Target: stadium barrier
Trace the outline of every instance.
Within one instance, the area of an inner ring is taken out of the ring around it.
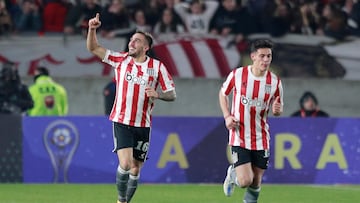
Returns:
[[[116,155],[112,151],[113,143],[111,122],[104,116],[71,116],[67,117],[23,117],[23,182],[28,183],[53,183],[57,182],[80,183],[114,183],[117,164]],[[271,157],[269,167],[264,177],[264,183],[295,183],[318,184],[359,184],[360,180],[358,164],[360,157],[360,118],[270,118],[271,132]],[[222,117],[160,117],[153,117],[153,124],[151,141],[148,159],[142,171],[141,181],[145,183],[221,183],[224,178],[229,161],[229,151],[227,145],[227,134]]]

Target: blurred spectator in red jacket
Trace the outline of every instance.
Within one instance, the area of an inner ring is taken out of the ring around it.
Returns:
[[[45,5],[43,12],[43,31],[46,32],[63,32],[64,28],[64,24],[67,13],[72,4],[67,1],[69,0],[53,0],[55,1],[51,1]]]

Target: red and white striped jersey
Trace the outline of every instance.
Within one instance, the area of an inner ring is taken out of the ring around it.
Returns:
[[[158,60],[148,57],[144,63],[136,63],[130,55],[129,57],[127,52],[115,52],[107,49],[103,62],[104,62],[114,67],[116,83],[116,94],[113,107],[109,117],[109,120],[136,127],[151,127],[151,114],[154,104],[152,100],[146,96],[145,90],[147,86],[154,87],[155,89],[160,85],[161,90],[164,92],[170,91],[176,89],[172,78],[163,63]]]
[[[262,77],[256,77],[252,74],[250,66],[236,68],[229,74],[221,89],[222,93],[227,96],[232,93],[231,113],[240,123],[240,127],[229,130],[229,145],[234,146],[239,146],[251,150],[269,150],[269,142],[270,138],[269,127],[267,120],[270,107],[272,103],[277,96],[280,96],[281,103],[283,106],[283,90],[281,80],[273,73],[269,71]]]

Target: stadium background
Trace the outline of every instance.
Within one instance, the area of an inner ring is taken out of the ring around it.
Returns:
[[[264,178],[265,184],[314,184],[331,185],[360,183],[358,166],[360,143],[359,117],[360,111],[358,107],[360,83],[360,57],[355,51],[360,40],[355,40],[350,43],[335,43],[327,38],[306,38],[294,35],[288,35],[282,38],[272,38],[278,45],[272,68],[281,75],[285,90],[285,112],[281,119],[269,118],[272,123],[272,157],[270,167]],[[112,143],[110,123],[103,114],[103,106],[102,89],[112,76],[112,72],[97,61],[93,61],[85,48],[85,40],[74,37],[64,44],[61,37],[44,37],[31,42],[21,37],[13,41],[1,41],[0,61],[11,60],[16,62],[25,84],[32,84],[31,72],[33,65],[40,64],[48,66],[55,79],[64,85],[69,94],[69,117],[44,117],[36,118],[13,116],[1,116],[0,157],[0,183],[80,183],[84,184],[113,183],[113,170],[116,166],[116,157],[111,153]],[[158,102],[154,111],[154,125],[150,158],[144,169],[142,183],[173,184],[196,183],[221,184],[228,164],[226,144],[226,134],[218,105],[217,93],[224,78],[219,70],[219,75],[205,75],[201,77],[178,71],[179,75],[174,77],[179,98],[173,103]],[[332,116],[328,119],[307,119],[289,118],[290,114],[298,108],[300,95],[307,90],[313,91],[318,98],[321,108]],[[108,44],[115,49],[125,46],[122,38],[113,43]],[[77,53],[85,64],[75,62],[65,63]],[[249,61],[246,54],[239,56],[241,65]],[[25,57],[17,57],[33,47],[33,52],[27,53]],[[37,44],[45,44],[51,47],[38,47]],[[37,202],[37,197],[33,197],[30,202]],[[101,39],[105,44],[109,43],[105,39]],[[200,39],[189,39],[196,42]],[[73,141],[67,143],[67,138]],[[317,66],[311,67],[314,62]]]

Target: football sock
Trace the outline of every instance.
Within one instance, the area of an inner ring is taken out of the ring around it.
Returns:
[[[128,185],[127,187],[126,198],[128,203],[130,202],[137,188],[138,182],[140,175],[134,176],[130,174],[129,177]]]
[[[244,203],[257,203],[258,197],[259,197],[260,189],[262,188],[258,187],[259,188],[252,187],[248,186],[250,187],[247,187],[244,197]]]
[[[124,170],[119,166],[116,173],[116,182],[118,193],[118,198],[120,202],[126,202],[126,195],[127,187],[129,179],[129,171],[126,171]]]

